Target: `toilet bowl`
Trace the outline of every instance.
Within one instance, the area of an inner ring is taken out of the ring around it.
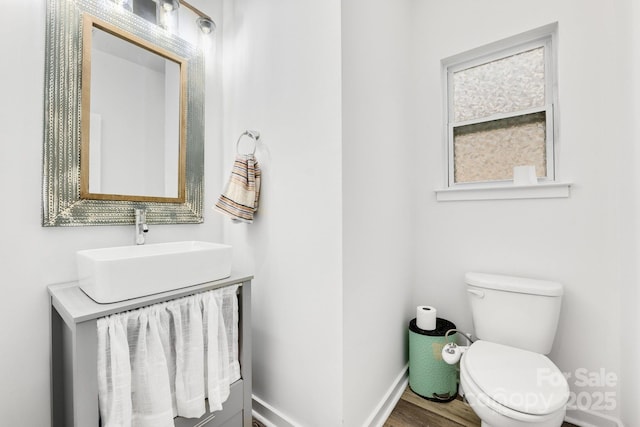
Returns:
[[[482,427],[561,427],[565,414],[567,401],[569,397],[569,389],[566,379],[555,365],[544,355],[537,353],[487,341],[478,341],[471,345],[462,357],[460,364],[460,381],[465,394],[465,398],[482,421]]]
[[[464,276],[477,341],[469,346],[460,361],[460,383],[465,392],[465,396],[472,408],[480,418],[484,427],[523,427],[527,426],[558,427],[562,424],[569,396],[569,389],[566,379],[554,364],[546,356],[551,350],[558,324],[564,287],[560,283],[544,280],[473,272],[469,272]]]

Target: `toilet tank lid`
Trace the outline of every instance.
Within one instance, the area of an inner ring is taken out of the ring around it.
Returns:
[[[562,284],[556,282],[543,280],[525,278],[510,276],[472,272],[468,272],[465,276],[465,282],[469,285],[489,289],[545,296],[559,296],[563,295],[563,288]]]

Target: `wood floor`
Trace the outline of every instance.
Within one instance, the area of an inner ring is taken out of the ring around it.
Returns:
[[[457,399],[447,403],[433,402],[416,395],[408,386],[390,416],[383,426],[388,427],[456,427],[460,426],[469,427],[473,427],[480,426],[480,420],[469,406],[461,400]]]
[[[479,419],[468,404],[459,399],[446,403],[439,403],[430,401],[414,394],[408,386],[388,419],[385,423],[383,427],[478,427],[482,424]],[[564,422],[562,427],[577,427],[572,424]]]
[[[390,416],[385,423],[383,427],[478,427],[481,425],[480,421],[468,404],[459,399],[446,403],[438,403],[430,401],[419,396],[413,393],[408,386]],[[253,427],[266,427],[254,418]],[[562,427],[577,427],[575,425],[564,422]]]

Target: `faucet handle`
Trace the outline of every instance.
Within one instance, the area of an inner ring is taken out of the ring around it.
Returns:
[[[146,222],[146,213],[145,209],[134,208],[135,218],[135,243],[139,245],[144,244],[145,240],[144,233],[147,233],[149,230],[148,226]]]

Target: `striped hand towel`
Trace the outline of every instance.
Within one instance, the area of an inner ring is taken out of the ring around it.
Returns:
[[[230,217],[235,221],[253,223],[254,213],[257,211],[260,191],[261,177],[261,171],[258,163],[253,154],[243,154],[236,156],[232,172],[225,191],[219,198],[214,207],[214,209]]]

